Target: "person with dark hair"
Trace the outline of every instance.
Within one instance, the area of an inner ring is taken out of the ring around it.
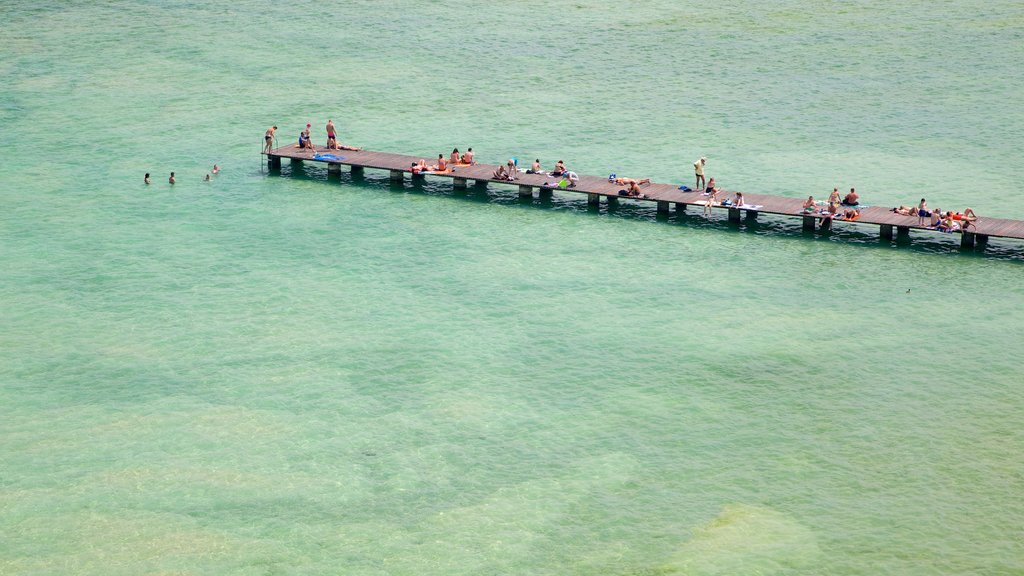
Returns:
[[[175,184],[176,181],[174,172],[171,172],[169,178],[169,184]]]
[[[147,185],[151,184],[150,173],[146,173],[144,179],[144,183]]]

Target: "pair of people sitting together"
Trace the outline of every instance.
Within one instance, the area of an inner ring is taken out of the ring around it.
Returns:
[[[460,154],[458,148],[454,148],[449,158],[449,162],[454,165],[472,165],[474,162],[474,153],[471,147],[466,150],[466,153]]]

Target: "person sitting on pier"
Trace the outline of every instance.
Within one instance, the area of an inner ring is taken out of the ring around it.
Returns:
[[[627,197],[638,198],[646,198],[645,194],[642,194],[637,181],[630,179],[629,186],[626,195]]]
[[[937,224],[936,228],[938,231],[950,233],[955,231],[959,231],[962,227],[954,220],[952,212],[946,212],[945,217]]]
[[[975,223],[977,219],[977,216],[971,208],[967,206],[961,216],[961,229],[965,231],[968,227],[972,226],[976,227]]]
[[[541,173],[541,165],[539,159],[535,159],[530,169],[525,172],[528,174],[537,174]]]
[[[438,160],[436,165],[431,165],[428,169],[431,171],[439,173],[445,173],[449,171],[448,164],[442,153],[438,155]]]
[[[561,176],[566,170],[565,164],[561,159],[555,164],[555,169],[551,172],[550,176]]]
[[[460,163],[463,165],[473,165],[473,160],[474,154],[471,147],[461,156]]]
[[[315,151],[315,147],[312,143],[310,134],[311,124],[307,123],[305,130],[300,134],[299,143],[301,148],[307,149]]]
[[[861,212],[857,209],[848,208],[844,210],[843,215],[843,219],[849,221],[855,221],[859,219]]]
[[[417,175],[422,173],[425,169],[425,161],[421,159],[419,162],[412,162],[411,165],[410,171],[413,175]]]
[[[859,202],[859,195],[856,193],[854,188],[851,188],[849,193],[842,199],[842,204],[848,206],[857,206]]]
[[[449,161],[451,164],[455,165],[459,164],[461,160],[461,156],[459,152],[458,148],[454,148],[450,156]]]
[[[509,181],[513,181],[517,180],[518,174],[518,170],[513,159],[508,160],[504,170],[505,174],[505,179]]]
[[[711,207],[719,204],[718,199],[718,188],[714,188],[707,199],[704,204],[704,216],[709,217],[711,213]]]
[[[275,125],[270,128],[266,131],[265,136],[264,152],[269,153],[272,148],[273,140],[276,131],[278,127]]]
[[[704,191],[704,195],[709,195],[720,190],[716,185],[715,179],[716,178],[712,177],[707,181],[707,185]]]
[[[732,203],[734,207],[742,207],[744,204],[744,198],[742,192],[736,192],[734,197]]]
[[[936,208],[930,212],[929,219],[929,227],[934,228],[938,226],[941,222],[942,218],[942,213],[940,209]]]
[[[816,203],[812,195],[803,202],[802,207],[802,212],[807,213],[813,212],[816,208]]]
[[[499,165],[496,169],[492,174],[492,178],[498,180],[508,180],[508,175],[504,165]]]

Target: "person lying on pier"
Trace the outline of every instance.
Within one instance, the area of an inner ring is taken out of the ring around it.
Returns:
[[[917,216],[917,210],[915,207],[909,206],[900,205],[899,207],[896,207],[890,210],[898,215],[911,216]]]
[[[637,184],[648,184],[652,181],[650,178],[640,179],[640,180],[628,178],[617,177],[614,181],[615,183],[620,185]]]
[[[950,233],[961,229],[961,226],[954,220],[952,212],[946,212],[944,218],[935,226],[938,231]]]
[[[461,157],[460,164],[465,165],[472,165],[473,163],[474,154],[471,146]]]
[[[843,210],[842,219],[848,221],[855,221],[859,219],[860,215],[860,210],[856,209],[852,209],[848,208]]]
[[[552,176],[561,176],[566,170],[565,163],[560,159],[556,164],[554,170],[549,174]]]
[[[842,199],[842,204],[848,206],[857,206],[859,202],[859,195],[856,193],[854,188],[851,188],[849,193]]]
[[[803,202],[802,207],[802,211],[805,213],[809,213],[814,211],[816,207],[816,203],[812,195]]]
[[[421,159],[418,163],[413,161],[411,164],[410,172],[415,175],[420,174],[424,171],[425,167],[425,161]]]

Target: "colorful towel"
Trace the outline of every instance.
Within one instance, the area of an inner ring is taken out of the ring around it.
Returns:
[[[336,161],[334,162],[340,161],[345,158],[337,155],[328,153],[329,154],[316,154],[313,159],[321,161]]]

